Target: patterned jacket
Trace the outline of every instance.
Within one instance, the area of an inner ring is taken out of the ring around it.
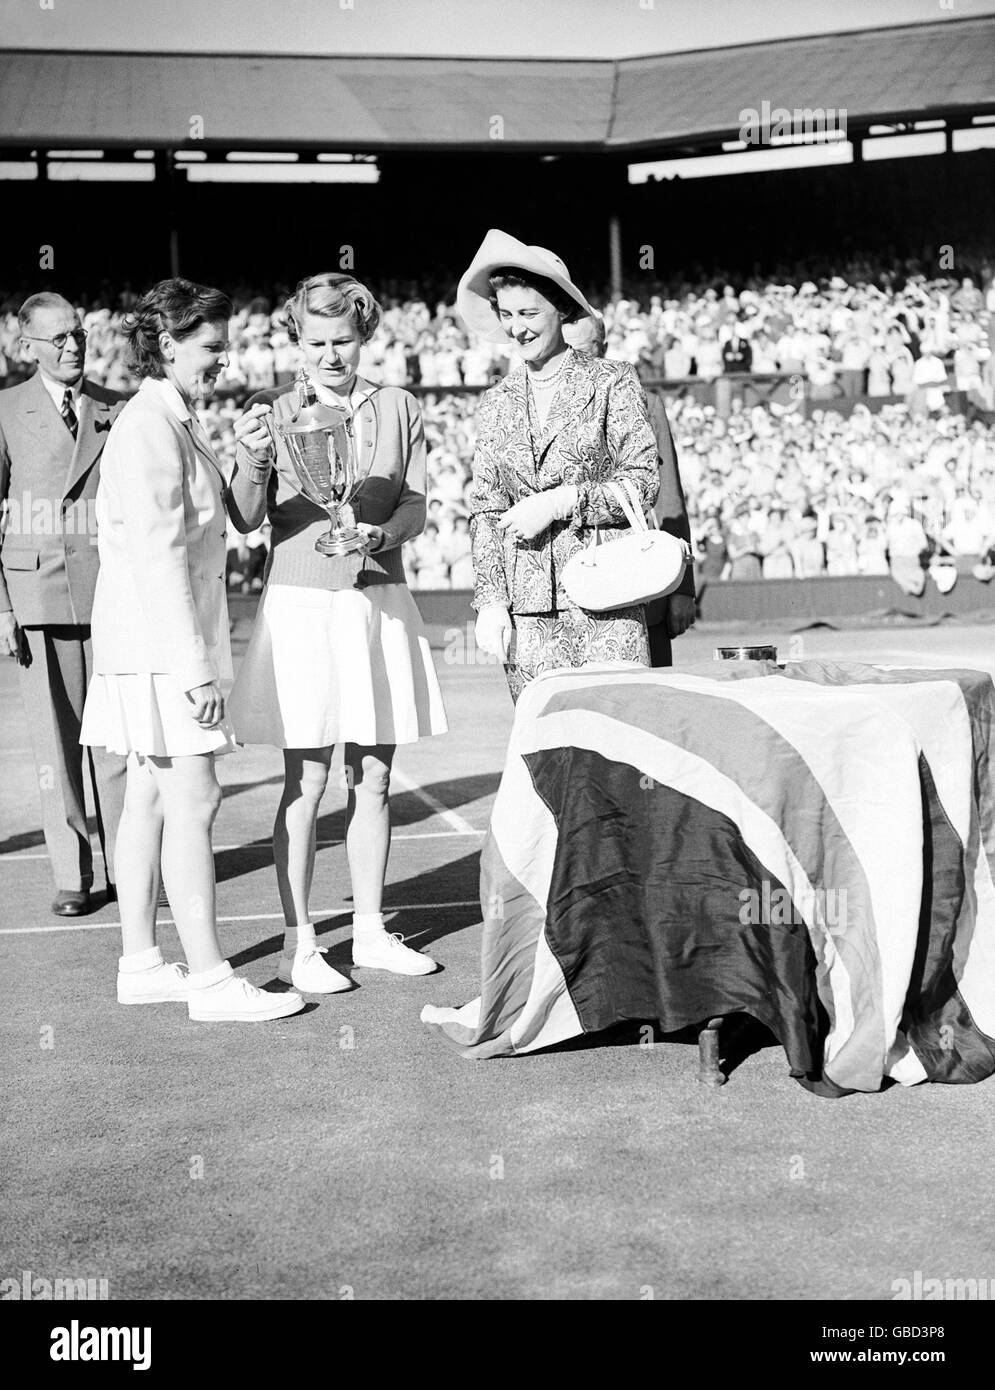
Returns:
[[[647,509],[655,502],[659,486],[657,445],[648,415],[645,395],[632,365],[586,356],[569,348],[561,379],[541,440],[533,441],[529,424],[524,366],[483,394],[478,412],[470,507],[475,586],[474,609],[500,602],[519,614],[545,613],[573,606],[558,581],[567,560],[590,539],[593,527],[625,528],[628,523],[604,483],[623,477],[632,478]],[[579,487],[578,505],[569,521],[557,521],[530,541],[514,541],[496,528],[497,519],[521,498],[568,483]]]

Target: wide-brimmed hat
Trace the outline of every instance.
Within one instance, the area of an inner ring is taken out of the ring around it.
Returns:
[[[470,266],[460,280],[457,292],[457,309],[468,329],[490,342],[507,342],[507,335],[490,303],[489,277],[500,267],[513,267],[550,280],[575,302],[587,317],[593,317],[596,312],[573,282],[563,261],[551,251],[540,246],[529,245],[498,229],[491,229],[487,233]],[[582,320],[574,324],[563,324],[564,339],[572,345],[576,342],[591,343],[591,327]]]

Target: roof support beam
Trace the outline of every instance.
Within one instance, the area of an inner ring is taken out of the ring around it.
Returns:
[[[178,218],[177,174],[173,150],[156,150],[154,154],[155,185],[160,194],[159,202],[163,213],[168,241],[170,274],[174,279],[180,275],[180,244]]]

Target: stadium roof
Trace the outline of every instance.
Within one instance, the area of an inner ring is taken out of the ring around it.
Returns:
[[[371,153],[410,150],[689,152],[735,137],[745,108],[846,109],[848,128],[859,131],[874,123],[995,111],[995,17],[981,17],[612,61],[114,53],[13,50],[0,51],[0,145],[35,148],[213,148]],[[190,140],[191,119],[203,119],[203,140]],[[494,138],[498,116],[503,123],[502,138]]]

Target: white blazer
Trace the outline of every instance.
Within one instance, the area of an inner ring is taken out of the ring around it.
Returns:
[[[232,679],[226,587],[227,528],[224,496],[225,480],[203,429],[171,382],[147,378],[115,419],[104,448],[96,504],[99,567],[91,622],[94,670],[98,674],[163,673],[175,677],[184,692],[209,682]]]

